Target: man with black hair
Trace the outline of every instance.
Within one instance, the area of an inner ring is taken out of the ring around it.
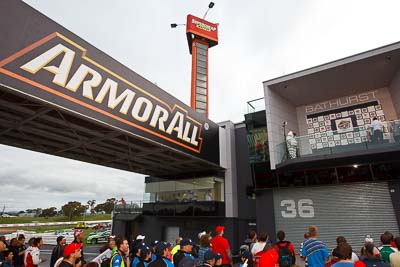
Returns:
[[[64,236],[58,236],[56,240],[57,244],[53,249],[52,251],[50,263],[50,267],[54,267],[55,262],[61,257],[63,256],[64,249],[66,242],[66,240]]]
[[[284,231],[280,230],[277,234],[278,242],[277,241],[274,245],[275,250],[278,252],[279,259],[278,257],[278,262],[280,266],[281,267],[288,267],[295,264],[296,257],[293,244],[289,241],[285,241],[285,235]]]

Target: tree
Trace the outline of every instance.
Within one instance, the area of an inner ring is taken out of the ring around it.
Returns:
[[[64,216],[68,216],[69,220],[72,220],[73,215],[74,216],[78,216],[86,211],[86,206],[82,205],[81,202],[75,201],[71,201],[66,204],[62,206],[62,209]]]
[[[108,214],[112,212],[117,201],[116,202],[116,198],[109,198],[111,199],[107,199],[105,203],[98,204],[95,208],[96,212],[104,211],[104,212]]]
[[[54,217],[57,213],[57,208],[55,207],[49,207],[51,208],[43,209],[41,214],[40,217]]]
[[[87,203],[89,205],[91,214],[94,214],[95,212],[95,206],[96,200],[88,200]]]

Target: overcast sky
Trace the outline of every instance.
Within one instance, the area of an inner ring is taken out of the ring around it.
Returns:
[[[246,110],[246,102],[263,96],[262,81],[280,76],[349,56],[395,42],[400,41],[400,30],[398,16],[400,1],[304,0],[253,0],[249,1],[227,0],[215,0],[215,7],[207,14],[207,20],[219,24],[219,44],[209,50],[209,83],[210,119],[216,122],[228,120],[240,123]],[[187,104],[190,100],[191,57],[188,50],[184,27],[170,28],[170,23],[185,23],[187,13],[202,17],[210,1],[192,0],[160,0],[156,1],[120,0],[26,0],[27,3],[128,67]],[[8,147],[0,146],[0,179],[3,183],[0,204],[10,210],[21,210],[29,208],[59,206],[70,200],[79,200],[86,203],[87,199],[96,199],[99,203],[110,197],[138,200],[143,198],[143,176],[135,174],[49,156]]]

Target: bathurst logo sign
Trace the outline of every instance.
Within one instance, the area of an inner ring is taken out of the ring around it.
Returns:
[[[190,116],[188,108],[178,103],[170,104],[156,95],[130,81],[135,78],[133,74],[124,77],[88,56],[86,48],[57,32],[54,32],[19,51],[0,61],[0,73],[29,85],[29,90],[33,90],[35,98],[45,93],[49,97],[41,99],[69,109],[69,104],[80,107],[78,112],[95,119],[106,118],[106,123],[126,130],[132,128],[146,133],[146,137],[154,137],[195,153],[201,153],[203,140],[201,131],[206,131],[209,127],[208,123],[202,123]]]

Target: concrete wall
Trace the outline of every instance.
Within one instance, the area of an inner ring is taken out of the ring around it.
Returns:
[[[284,121],[287,121],[286,132],[291,130],[297,133],[299,132],[299,130],[296,112],[296,107],[294,106],[284,98],[275,92],[271,90],[268,86],[264,84],[265,105],[266,109],[266,116],[268,133],[270,157],[271,169],[275,169],[275,165],[280,162],[283,156],[284,156],[283,151],[279,151],[278,145],[284,141],[283,128],[282,126]]]
[[[220,127],[220,132],[219,130],[220,138],[219,140],[220,144],[220,165],[226,169],[225,174],[225,216],[229,218],[230,217],[238,217],[237,186],[236,164],[235,133],[235,128],[234,124],[230,121],[228,121],[219,123]]]
[[[400,69],[396,74],[389,87],[389,91],[391,95],[392,100],[395,111],[397,114],[397,118],[399,118],[400,116]]]

